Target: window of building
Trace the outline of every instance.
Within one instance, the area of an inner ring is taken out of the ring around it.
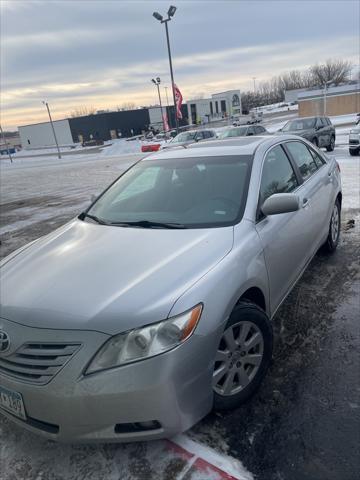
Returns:
[[[218,114],[219,113],[218,102],[219,101],[215,101],[215,105],[216,113]]]
[[[211,101],[210,104],[210,114],[213,115],[213,105]]]

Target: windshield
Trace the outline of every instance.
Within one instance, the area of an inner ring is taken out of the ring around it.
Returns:
[[[196,133],[197,132],[185,132],[181,133],[172,139],[172,143],[186,142],[194,140]]]
[[[145,160],[138,163],[115,182],[88,211],[87,215],[96,219],[98,223],[125,224],[137,223],[140,228],[161,228],[161,224],[178,225],[182,228],[196,228],[232,225],[241,219],[245,206],[252,160],[252,156],[223,156],[218,157],[184,158],[177,159]]]
[[[233,137],[244,136],[246,135],[247,127],[244,127],[240,128],[235,128],[227,130],[222,133],[220,138],[226,138]]]
[[[310,129],[314,128],[315,126],[316,119],[314,118],[310,118],[312,119],[301,119],[290,121],[282,128],[282,131],[296,131]]]

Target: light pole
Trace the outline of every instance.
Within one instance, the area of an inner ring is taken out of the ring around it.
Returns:
[[[332,81],[327,81],[326,83],[325,81],[324,88],[324,113],[323,111],[324,116],[326,116],[327,102],[326,104],[327,100],[327,92],[328,84],[332,83],[330,82]]]
[[[256,86],[255,82],[257,77],[252,77],[253,81],[254,94],[256,91]]]
[[[165,132],[165,123],[164,118],[162,105],[160,91],[160,85],[161,81],[160,77],[157,77],[155,80],[154,77],[151,81],[156,85],[158,93],[159,101],[160,105],[161,113],[163,128],[164,134]]]
[[[179,128],[178,123],[176,103],[174,84],[174,78],[173,73],[171,53],[169,37],[168,28],[168,23],[174,15],[176,11],[176,6],[170,6],[167,13],[167,17],[165,20],[162,15],[157,12],[153,13],[154,18],[161,22],[165,24],[168,53],[170,70],[172,86],[173,97],[174,107],[175,119],[176,129],[177,135],[179,132]]]
[[[8,155],[11,162],[12,164],[13,162],[12,157],[11,155],[9,146],[6,139],[5,138],[1,125],[0,124],[0,128],[1,136],[2,138],[4,143],[7,150]]]
[[[52,129],[56,145],[58,153],[58,158],[61,159],[61,155],[60,150],[57,139],[53,123],[48,103],[44,101],[41,102],[46,106],[48,113]]]

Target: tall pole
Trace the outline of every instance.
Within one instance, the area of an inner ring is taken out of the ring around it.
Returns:
[[[46,106],[48,113],[52,129],[56,145],[58,153],[58,158],[61,159],[61,155],[60,150],[57,139],[53,123],[49,107],[48,103],[43,101],[43,102]]]
[[[327,86],[327,82],[325,82],[324,91],[324,111],[323,113],[325,117],[326,115],[326,102]]]
[[[12,164],[13,162],[12,157],[10,152],[10,148],[9,147],[6,139],[5,138],[1,125],[0,126],[0,130],[3,141],[6,147],[9,158],[11,162]]]
[[[158,92],[160,106],[161,110],[161,114],[163,127],[163,131],[165,132],[165,123],[164,119],[163,110],[161,99],[159,83],[156,83],[157,88]]]
[[[176,129],[177,135],[179,132],[179,128],[177,114],[176,99],[175,97],[174,80],[171,53],[169,37],[168,28],[168,22],[170,18],[162,22],[166,25],[165,26],[167,42],[168,53],[170,70],[172,86],[173,98],[175,112],[175,119]]]
[[[256,84],[255,83],[256,77],[252,77],[253,81],[254,94],[256,91]]]

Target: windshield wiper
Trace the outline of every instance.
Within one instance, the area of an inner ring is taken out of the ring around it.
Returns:
[[[157,222],[145,220],[139,220],[141,221],[125,222],[111,222],[110,225],[119,226],[130,227],[135,226],[133,227],[148,228],[153,228],[176,229],[184,229],[188,228],[184,225],[179,223],[167,223]]]
[[[87,217],[93,220],[99,224],[106,225],[110,225],[110,223],[106,221],[101,219],[98,217],[94,215],[92,215],[84,212],[79,215],[80,219],[83,220]]]

